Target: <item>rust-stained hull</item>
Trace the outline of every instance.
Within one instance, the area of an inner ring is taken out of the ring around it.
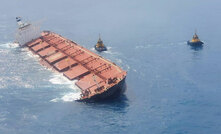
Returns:
[[[42,60],[42,64],[57,71],[61,73],[71,81],[73,80],[77,80],[77,83],[72,82],[81,89],[81,97],[78,101],[84,101],[105,99],[110,98],[114,96],[119,93],[123,92],[125,89],[125,79],[127,73],[115,64],[92,52],[74,42],[63,37],[53,32],[46,31],[41,34],[42,36],[25,44],[32,52],[40,56]]]

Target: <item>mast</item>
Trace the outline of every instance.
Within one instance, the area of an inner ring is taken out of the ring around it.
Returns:
[[[99,32],[99,40],[101,40],[101,37]]]

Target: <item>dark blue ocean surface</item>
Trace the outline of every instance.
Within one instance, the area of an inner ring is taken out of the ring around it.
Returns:
[[[99,133],[160,134],[221,134],[221,45],[220,41],[221,33],[221,0],[138,0],[134,1],[128,0],[113,0],[109,1],[99,0],[37,0],[33,1],[27,0],[2,0],[0,6],[0,134],[95,134]],[[81,103],[74,101],[79,94],[74,84],[61,76],[43,67],[38,63],[39,59],[24,48],[20,48],[13,44],[16,27],[15,16],[20,16],[29,21],[40,24],[42,30],[50,30],[70,39],[95,52],[93,48],[98,39],[99,32],[109,51],[100,54],[105,58],[109,59],[128,71],[127,80],[127,92],[116,100],[93,103]],[[205,43],[203,48],[193,48],[187,45],[185,41],[190,40],[194,32],[197,28],[199,37]]]

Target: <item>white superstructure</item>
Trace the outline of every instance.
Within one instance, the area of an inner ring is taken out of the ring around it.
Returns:
[[[18,23],[18,28],[16,34],[16,42],[19,43],[20,46],[22,46],[26,44],[28,42],[37,38],[41,36],[40,28],[39,26],[28,23],[25,23],[21,21],[21,17],[16,17],[17,25]]]

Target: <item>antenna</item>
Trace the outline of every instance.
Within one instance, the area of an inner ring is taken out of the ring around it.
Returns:
[[[197,33],[197,29],[195,29],[195,36]]]

